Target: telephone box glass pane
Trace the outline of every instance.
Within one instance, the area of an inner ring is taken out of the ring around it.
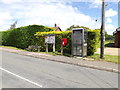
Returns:
[[[73,55],[81,55],[82,51],[81,48],[82,50],[82,38],[81,40],[82,36],[82,31],[81,31],[75,30],[77,31],[73,31]]]
[[[86,33],[85,29],[81,29],[77,28],[79,29],[73,29],[72,36],[72,55],[79,56],[86,56],[87,54],[87,31]],[[84,33],[84,31],[85,31],[85,32]]]

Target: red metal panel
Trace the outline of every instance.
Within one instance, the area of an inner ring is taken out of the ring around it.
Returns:
[[[62,38],[62,44],[60,45],[65,46],[67,45],[67,38]]]

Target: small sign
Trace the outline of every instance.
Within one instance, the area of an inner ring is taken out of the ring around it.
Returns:
[[[55,35],[49,34],[50,35],[46,35],[45,38],[45,43],[50,44],[54,44],[55,42]]]

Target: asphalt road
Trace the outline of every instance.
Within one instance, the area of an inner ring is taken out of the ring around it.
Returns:
[[[25,56],[13,53],[3,51],[2,54],[2,65],[0,67],[0,72],[2,71],[2,76],[0,75],[2,78],[2,80],[0,79],[2,82],[2,88],[118,88],[118,74],[116,73],[104,71],[93,69],[83,67],[72,65],[56,62],[43,59],[34,58],[34,57]]]

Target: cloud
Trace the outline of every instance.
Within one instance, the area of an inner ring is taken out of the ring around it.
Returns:
[[[112,23],[112,19],[111,18],[107,18],[106,21],[108,23]]]
[[[16,3],[17,2],[21,2],[23,0],[0,0],[0,3],[9,4]]]
[[[44,25],[53,27],[56,22],[62,29],[62,30],[66,30],[69,27],[74,24],[74,25],[78,25],[90,27],[94,28],[93,27],[95,21],[90,17],[91,16],[86,15],[81,12],[75,7],[69,6],[71,5],[67,5],[64,3],[54,3],[48,2],[46,3],[42,2],[40,3],[29,3],[25,4],[27,3],[19,4],[13,4],[6,8],[7,12],[6,16],[7,14],[8,16],[6,17],[10,17],[5,20],[5,19],[3,19],[1,20],[5,22],[3,23],[8,23],[12,18],[12,22],[13,21],[18,20],[18,26],[30,25],[33,24]],[[4,14],[3,16],[0,17],[3,18],[4,18]],[[11,14],[12,16],[12,17],[10,16]],[[14,22],[10,23],[12,24]],[[5,9],[4,7],[3,9]],[[7,20],[8,20],[7,22],[6,20]]]
[[[32,3],[37,2],[37,3],[44,2],[89,2],[93,3],[94,6],[92,7],[96,8],[100,6],[98,5],[101,5],[102,0],[68,0],[70,1],[66,0],[0,0],[0,3],[10,4],[20,2],[27,2],[25,3],[34,2]],[[114,2],[118,3],[120,1],[118,0],[106,0],[106,2]]]
[[[1,15],[0,13],[0,25],[1,29],[0,27],[1,30],[5,30],[9,28],[11,26],[9,26],[11,21],[9,20],[12,20],[12,15],[11,17],[10,13],[6,12],[1,12],[0,10]]]
[[[70,6],[59,3],[55,4],[52,4],[48,5],[44,4],[40,5],[39,6],[34,8],[35,9],[30,10],[30,12],[24,13],[24,15],[23,16],[27,18],[25,22],[26,25],[31,24],[40,24],[53,26],[55,22],[56,23],[63,29],[61,30],[67,30],[65,29],[74,24],[75,25],[81,25],[91,27],[93,24],[94,20],[91,20],[93,19],[89,16],[84,14],[77,9],[77,8]],[[39,13],[38,11],[39,9]]]
[[[101,7],[102,4],[102,0],[91,0],[90,8],[97,8]]]
[[[100,21],[96,22],[95,21],[93,18],[88,15],[82,13],[78,8],[70,6],[71,5],[66,5],[66,3],[60,2],[54,2],[56,3],[48,2],[43,2],[35,3],[37,2],[32,3],[32,2],[27,3],[23,2],[24,3],[20,2],[22,3],[16,3],[12,4],[12,3],[1,8],[0,20],[0,24],[1,30],[6,30],[11,26],[9,25],[13,24],[17,19],[18,21],[17,27],[30,25],[35,24],[48,26],[53,27],[56,22],[59,26],[60,26],[62,30],[65,30],[72,25],[77,25],[84,26],[88,27],[92,29],[99,28],[101,27],[101,23]],[[111,17],[115,15],[116,15],[115,11],[111,9],[110,8],[107,12],[106,10],[107,17],[106,19],[107,23],[112,23]],[[107,32],[110,34],[114,31],[116,27],[115,26],[111,24],[107,24],[106,27]],[[111,14],[109,16],[108,12],[109,13]],[[12,0],[11,2],[13,2]],[[99,2],[98,4],[100,4]]]
[[[114,10],[110,8],[111,9],[107,10],[105,14],[107,14],[104,16],[108,17],[112,17],[117,15],[117,11],[114,11]]]
[[[117,27],[111,24],[106,24],[105,29],[106,30],[108,34],[112,35],[114,31],[115,31]]]
[[[8,20],[12,19],[12,15],[11,17],[10,13],[6,12],[0,12],[1,13],[0,16],[0,21],[7,20]]]

